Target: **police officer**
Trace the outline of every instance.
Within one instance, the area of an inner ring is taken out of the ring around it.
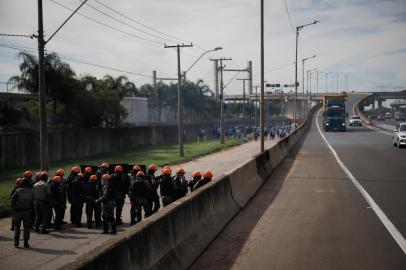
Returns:
[[[130,212],[131,216],[131,226],[141,221],[142,217],[142,207],[144,210],[146,218],[151,215],[152,207],[150,206],[151,200],[147,199],[150,195],[152,189],[150,183],[148,179],[147,180],[143,171],[138,171],[136,175],[131,175],[131,184],[129,189],[129,193],[131,204],[131,208]]]
[[[193,190],[195,190],[206,184],[211,181],[211,180],[213,176],[213,174],[208,170],[206,170],[203,174],[203,179],[202,179],[197,182],[193,188]]]
[[[173,202],[175,197],[176,197],[176,191],[174,187],[173,180],[171,176],[172,170],[168,167],[164,167],[162,171],[162,174],[160,178],[160,192],[162,199],[162,203],[164,207],[168,205]]]
[[[19,187],[20,189],[20,187],[23,182],[23,178],[17,178],[15,182],[15,184],[13,188],[11,189],[9,197],[10,199],[11,200],[15,192]],[[15,225],[13,216],[12,214],[11,222],[11,226],[10,230],[13,231],[14,231],[14,227]]]
[[[65,172],[63,169],[58,169],[55,175],[61,177],[61,181],[59,184],[58,188],[60,193],[61,211],[61,218],[62,216],[61,224],[65,224],[67,223],[63,220],[65,216],[67,197],[67,180],[64,178]]]
[[[19,188],[15,192],[12,197],[11,202],[11,206],[13,213],[13,218],[15,222],[15,228],[14,230],[15,234],[15,238],[14,246],[17,247],[19,246],[20,230],[21,222],[23,223],[24,231],[24,248],[28,248],[30,247],[28,243],[30,235],[30,223],[32,206],[34,202],[34,194],[29,182],[26,178],[21,184]]]
[[[50,211],[49,211],[51,203],[51,196],[50,187],[47,182],[48,178],[48,172],[42,172],[40,176],[39,182],[36,183],[33,188],[34,196],[34,205],[36,214],[35,229],[36,232],[39,232],[40,225],[42,225],[42,233],[45,234],[50,233],[47,229],[49,218],[48,216]]]
[[[176,195],[175,200],[176,200],[185,196],[188,192],[188,183],[184,175],[185,175],[185,170],[182,168],[177,168],[176,173],[176,174],[173,178],[174,184],[176,191]]]
[[[109,170],[108,172],[110,165],[107,163],[102,163],[100,167],[98,169],[96,173],[97,179],[97,190],[98,196],[101,196],[102,194],[102,176],[105,174],[109,174]],[[95,204],[94,207],[94,212],[96,223],[96,227],[102,226],[101,225],[101,221],[102,221],[101,214],[101,205],[99,204]],[[97,220],[99,220],[100,222],[100,224],[97,224]]]
[[[84,178],[84,174],[80,173],[77,173],[73,172],[77,170],[75,166],[72,171],[72,177],[68,183],[69,183],[70,188],[68,188],[69,192],[69,195],[71,199],[71,218],[72,224],[76,224],[78,228],[82,226],[81,219],[82,219],[83,203],[84,205],[83,187],[85,182]]]
[[[102,234],[108,234],[109,224],[111,224],[111,231],[112,235],[117,233],[116,227],[116,223],[114,217],[115,199],[115,195],[112,189],[111,176],[108,174],[104,174],[102,177],[102,196],[94,202],[98,204],[102,203],[103,230]]]
[[[78,177],[79,169],[79,168],[75,166],[73,167],[72,168],[70,174],[67,179],[67,197],[68,201],[71,205],[70,212],[70,221],[73,225],[74,223],[74,217],[76,216],[75,209],[73,206],[72,198],[73,188],[74,187],[73,183],[75,179],[76,178]]]
[[[99,207],[95,207],[96,205],[95,200],[97,200],[99,196],[97,183],[97,176],[95,175],[91,175],[89,179],[84,185],[84,196],[86,204],[86,208],[87,222],[88,229],[92,229],[92,222],[93,214],[94,212],[95,216],[96,227],[100,227],[101,226],[100,213],[97,211],[101,208]]]
[[[130,180],[127,174],[123,172],[123,168],[121,165],[117,165],[114,170],[115,173],[112,176],[112,188],[115,194],[116,204],[116,223],[117,225],[121,225],[123,224],[121,216],[122,216],[122,211],[124,204],[126,194],[129,192]]]
[[[202,178],[202,175],[200,171],[194,171],[192,175],[193,179],[189,181],[188,185],[189,185],[191,192],[195,191],[194,190],[194,187],[198,181]]]
[[[158,211],[160,207],[160,199],[157,191],[159,186],[160,182],[159,178],[155,176],[155,172],[156,172],[158,168],[157,167],[155,164],[152,164],[148,166],[147,177],[146,175],[147,180],[149,180],[151,187],[151,198],[153,205],[152,213],[154,213]]]
[[[55,175],[52,182],[50,185],[51,195],[52,206],[55,215],[54,224],[55,229],[57,230],[61,229],[62,221],[63,223],[64,206],[64,202],[66,202],[66,195],[61,187],[62,183],[62,177],[58,175]]]

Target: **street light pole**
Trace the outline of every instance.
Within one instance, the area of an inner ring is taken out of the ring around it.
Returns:
[[[186,73],[190,71],[195,64],[205,55],[210,52],[221,50],[224,48],[221,47],[216,47],[216,48],[209,50],[206,51],[199,56],[187,70],[185,71]]]
[[[297,75],[298,49],[298,43],[299,31],[305,27],[311,25],[315,24],[319,22],[320,21],[316,20],[314,22],[296,27],[296,41],[295,60],[295,91],[294,110],[294,123],[296,123],[297,115],[297,92],[298,84]]]
[[[304,95],[304,71],[305,63],[307,60],[315,58],[318,55],[313,55],[313,56],[306,58],[302,59],[302,91]]]

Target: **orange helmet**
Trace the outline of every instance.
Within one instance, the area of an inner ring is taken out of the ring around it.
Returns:
[[[84,171],[86,173],[91,174],[93,171],[94,170],[90,167],[86,167]]]
[[[93,174],[93,175],[90,176],[90,181],[96,181],[97,180],[97,176]]]
[[[31,171],[25,171],[24,176],[24,177],[29,178],[31,178],[33,174],[32,173]]]
[[[60,183],[62,180],[61,176],[57,175],[56,176],[55,175],[53,179],[56,183]]]
[[[137,176],[145,176],[145,173],[142,171],[138,171],[136,175]]]
[[[123,169],[121,165],[117,165],[114,170],[115,173],[118,173],[123,172]]]
[[[80,178],[84,178],[84,174],[83,173],[79,173],[78,175]]]
[[[200,171],[196,171],[194,172],[193,172],[192,176],[195,177],[202,177],[202,175]]]
[[[71,172],[75,173],[79,173],[79,168],[75,166],[71,168]]]
[[[109,164],[107,163],[103,163],[102,162],[101,167],[105,168],[109,168]]]
[[[56,171],[56,175],[62,177],[63,177],[65,173],[63,169],[59,169]]]
[[[105,180],[110,180],[111,178],[112,177],[108,174],[103,174],[102,179]]]
[[[176,170],[176,174],[185,174],[185,170],[182,168],[177,168]]]
[[[133,170],[136,171],[142,171],[141,167],[137,165],[135,165],[134,167],[133,165]]]
[[[153,164],[152,164],[148,166],[148,170],[155,171],[158,169],[157,165]]]
[[[21,185],[23,183],[23,179],[21,178],[17,178],[15,183],[17,184],[15,185]]]
[[[168,167],[164,167],[162,171],[162,174],[165,175],[171,175],[172,172],[170,168]]]
[[[213,177],[213,173],[212,175],[211,171],[207,170],[205,171],[204,172],[203,177],[206,179],[211,179]]]

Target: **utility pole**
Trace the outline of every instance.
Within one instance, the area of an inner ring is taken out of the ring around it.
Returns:
[[[255,133],[257,130],[257,121],[258,123],[257,118],[258,118],[257,115],[257,109],[258,93],[258,87],[256,84],[255,89],[255,95],[254,110],[255,114],[254,115],[255,129]]]
[[[161,121],[161,99],[159,91],[157,87],[157,75],[156,70],[153,70],[152,74],[153,82],[153,88],[157,95],[158,101],[158,123],[162,122]]]
[[[45,80],[45,65],[44,58],[45,42],[43,34],[43,11],[42,0],[38,0],[38,33],[39,69],[39,103],[40,125],[40,165],[42,170],[49,170],[49,163],[48,140],[47,126],[46,109],[46,103]]]
[[[193,45],[177,44],[178,45],[170,46],[164,45],[164,48],[176,48],[177,50],[177,59],[178,81],[178,133],[179,149],[179,153],[180,157],[184,157],[184,148],[183,127],[183,109],[182,98],[181,87],[182,79],[180,57],[180,48],[187,47],[193,47]]]
[[[337,73],[336,76],[337,76],[337,80],[336,85],[337,83],[337,89],[336,87],[337,91],[337,95],[339,91],[339,74],[341,73]]]
[[[224,89],[223,70],[224,70],[223,61],[233,60],[231,59],[233,58],[223,58],[225,57],[218,59],[220,62],[219,70],[220,72],[220,117],[220,143],[223,144],[225,143],[225,135],[224,116]]]
[[[246,94],[245,81],[249,81],[251,79],[236,79],[242,81],[243,83],[243,118],[245,121],[246,117],[245,109],[246,99]]]
[[[318,97],[319,87],[319,73],[317,70],[317,73],[316,77],[317,75],[316,80],[316,97]]]
[[[214,75],[215,91],[215,95],[216,101],[219,97],[219,74],[218,59],[210,59],[210,61],[213,61],[214,65]]]
[[[252,95],[253,93],[253,85],[252,76],[253,78],[252,73],[252,61],[248,61],[248,75],[249,87],[248,85],[249,89],[249,94]]]
[[[260,107],[260,148],[261,152],[264,152],[264,91],[264,40],[264,0],[261,0],[261,52],[261,77],[261,86]]]
[[[327,95],[328,91],[328,76],[329,72],[326,72],[325,75],[326,75],[325,84],[325,92]]]

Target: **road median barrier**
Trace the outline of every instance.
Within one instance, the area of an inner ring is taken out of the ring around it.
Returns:
[[[61,268],[65,270],[80,269],[86,270],[129,269],[187,269],[194,261],[233,218],[249,201],[263,184],[270,176],[272,172],[284,159],[303,133],[309,117],[306,122],[276,145],[262,153],[248,159],[245,163],[241,164],[235,169],[223,175],[215,177],[211,182],[183,198],[164,208],[142,222],[120,233],[104,244],[97,247]],[[311,114],[318,108],[313,108],[310,113]]]

